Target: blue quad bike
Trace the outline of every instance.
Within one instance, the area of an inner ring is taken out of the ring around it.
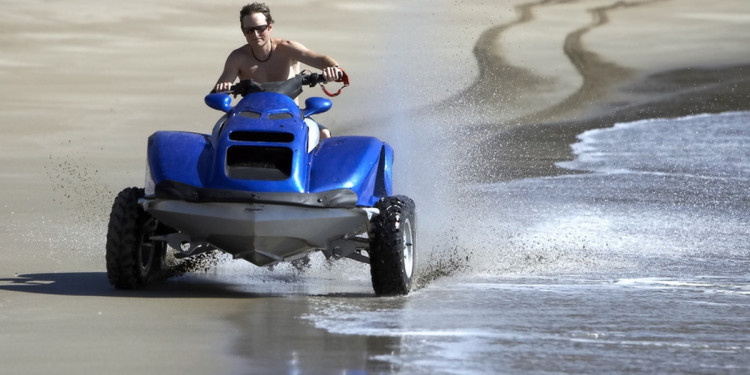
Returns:
[[[117,195],[110,214],[106,247],[106,263],[109,282],[120,290],[141,288],[174,275],[167,260],[168,251],[178,258],[190,258],[216,249],[265,268],[281,262],[304,262],[312,252],[321,251],[329,259],[347,258],[370,264],[373,289],[378,296],[407,295],[412,287],[416,261],[416,223],[414,202],[406,196],[392,195],[392,173],[393,149],[375,137],[343,136],[320,140],[318,125],[308,117],[330,110],[331,100],[319,97],[308,98],[302,111],[293,100],[306,87],[322,82],[322,75],[303,73],[286,81],[261,84],[248,80],[239,82],[230,92],[209,94],[205,100],[208,106],[226,113],[208,134],[179,131],[158,131],[148,138],[145,188],[127,187]],[[233,108],[229,93],[244,96]]]

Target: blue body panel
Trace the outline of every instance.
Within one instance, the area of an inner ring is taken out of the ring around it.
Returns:
[[[148,140],[148,162],[151,175],[154,181],[170,180],[179,181],[197,187],[205,187],[207,173],[210,169],[213,156],[213,148],[207,135],[189,132],[167,131],[159,131],[150,136]]]
[[[336,137],[324,140],[313,154],[309,188],[309,192],[318,192],[342,188],[348,188],[354,191],[359,197],[358,204],[364,206],[372,206],[381,197],[391,195],[391,166],[393,154],[391,147],[374,137],[350,137]]]
[[[262,192],[305,192],[305,184],[308,172],[308,162],[307,147],[308,135],[307,128],[294,101],[287,96],[273,93],[256,93],[242,99],[230,114],[218,136],[214,140],[216,151],[212,171],[209,178],[211,187],[216,188]],[[226,169],[227,149],[233,146],[239,146],[282,147],[289,148],[293,154],[290,178],[279,181],[262,181],[232,178],[228,177]],[[232,133],[248,130],[260,132],[293,134],[293,140],[289,142],[248,141],[233,140]],[[260,119],[249,118],[242,115],[249,112],[260,114]]]
[[[267,192],[316,193],[345,188],[356,192],[359,206],[373,206],[376,200],[392,194],[391,175],[393,152],[390,146],[373,137],[336,137],[324,140],[308,154],[308,129],[294,100],[282,94],[262,92],[248,95],[239,102],[216,127],[211,135],[174,131],[158,131],[149,138],[148,157],[150,176],[154,184],[164,181],[174,181],[199,188]]]

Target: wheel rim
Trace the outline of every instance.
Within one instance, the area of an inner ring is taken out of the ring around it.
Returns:
[[[403,258],[404,270],[407,277],[411,279],[414,265],[414,260],[413,253],[414,249],[413,236],[411,221],[407,218],[404,223],[403,228],[402,240],[403,246]]]
[[[149,272],[153,264],[155,247],[153,243],[148,240],[147,236],[144,236],[140,245],[138,261],[140,270],[142,275],[147,275]]]
[[[138,254],[138,263],[140,272],[142,276],[148,275],[153,265],[155,258],[156,244],[150,238],[156,226],[156,221],[150,220],[143,224],[141,232]]]

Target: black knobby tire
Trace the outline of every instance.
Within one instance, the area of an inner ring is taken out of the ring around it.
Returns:
[[[384,197],[374,205],[381,212],[372,219],[372,234],[370,242],[370,257],[372,284],[376,295],[381,296],[406,295],[410,291],[416,267],[416,228],[415,205],[410,198],[403,196]]]
[[[150,282],[161,276],[166,250],[166,243],[162,241],[155,241],[150,238],[156,232],[158,225],[155,219],[145,212],[137,201],[144,196],[144,189],[135,187],[122,190],[115,199],[110,216],[108,228],[106,248],[106,263],[109,282],[119,289],[132,289],[144,287]]]

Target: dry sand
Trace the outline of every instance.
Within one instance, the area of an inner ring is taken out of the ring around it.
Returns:
[[[367,353],[383,349],[374,338],[333,337],[298,320],[310,303],[304,298],[249,294],[212,279],[176,279],[152,291],[122,294],[107,285],[102,256],[109,204],[120,188],[142,184],[146,137],[157,129],[175,129],[206,132],[218,115],[202,105],[202,98],[217,78],[226,54],[243,40],[237,27],[237,12],[242,3],[204,0],[131,1],[114,5],[99,1],[36,2],[5,0],[0,18],[0,120],[4,135],[0,149],[2,260],[0,264],[0,373],[155,373],[238,373],[253,358],[273,362],[272,352],[302,351],[321,369],[354,368]],[[493,168],[472,174],[479,181],[558,173],[551,162],[569,157],[567,146],[581,129],[610,125],[617,120],[749,108],[750,4],[746,0],[582,1],[410,1],[301,1],[272,1],[277,35],[301,41],[309,47],[334,56],[348,71],[354,83],[335,103],[335,110],[321,119],[339,134],[358,132],[396,139],[398,131],[382,129],[383,122],[398,116],[415,119],[411,112],[455,120],[438,126],[456,129],[471,148],[481,150]],[[263,337],[252,334],[264,326]]]

